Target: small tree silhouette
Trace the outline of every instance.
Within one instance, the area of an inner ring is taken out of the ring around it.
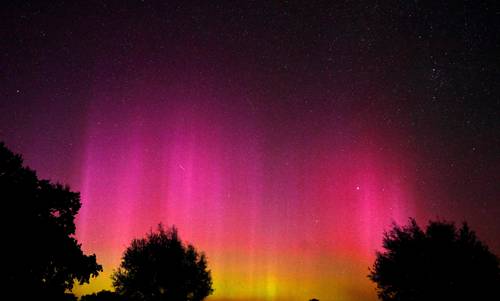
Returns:
[[[500,300],[500,271],[498,258],[490,252],[487,246],[478,240],[474,232],[465,223],[458,230],[453,223],[431,221],[424,232],[418,225],[415,220],[411,219],[409,224],[403,227],[395,225],[390,232],[385,233],[383,244],[384,252],[379,253],[368,277],[377,284],[379,298],[384,301],[457,300]]]
[[[123,299],[117,293],[106,290],[102,290],[102,291],[96,293],[85,295],[80,298],[80,301],[118,301]]]
[[[113,276],[113,284],[118,294],[132,300],[198,301],[202,300],[213,292],[211,274],[207,267],[206,257],[203,253],[199,254],[192,245],[184,245],[179,238],[177,229],[173,227],[165,230],[160,223],[156,232],[150,232],[144,239],[134,239],[125,252],[120,266]]]
[[[103,269],[96,262],[95,255],[88,256],[83,253],[80,245],[74,237],[75,231],[74,219],[81,206],[79,193],[71,191],[68,186],[54,184],[47,180],[39,180],[34,170],[24,167],[22,157],[11,152],[4,144],[0,142],[0,198],[2,206],[2,239],[4,243],[2,247],[3,262],[2,260],[3,285],[10,292],[17,292],[25,299],[29,299],[52,300],[69,300],[76,299],[73,295],[65,292],[72,289],[75,280],[81,283],[88,282],[91,276],[95,276]]]

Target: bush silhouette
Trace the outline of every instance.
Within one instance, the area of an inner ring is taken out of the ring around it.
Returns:
[[[124,299],[120,297],[117,293],[106,290],[104,290],[99,292],[87,295],[82,296],[79,301],[117,301],[124,300]]]
[[[146,238],[133,240],[125,252],[120,266],[113,276],[113,284],[118,294],[129,300],[197,301],[202,300],[213,292],[212,287],[211,273],[207,268],[207,263],[204,253],[199,254],[192,245],[184,245],[179,238],[177,229],[173,227],[165,230],[160,223],[156,232],[150,232]]]
[[[458,230],[453,223],[431,221],[424,232],[417,224],[415,220],[411,219],[409,224],[403,227],[395,225],[391,231],[385,234],[383,242],[384,252],[379,253],[368,277],[377,284],[378,296],[382,301],[459,300],[500,300],[500,272],[498,258],[490,252],[487,246],[478,240],[474,232],[470,230],[465,222]]]
[[[70,300],[72,295],[64,293],[72,288],[75,280],[81,283],[88,282],[91,276],[96,276],[102,267],[96,263],[95,255],[88,256],[83,253],[80,246],[74,237],[75,229],[74,219],[81,205],[79,194],[70,190],[68,186],[54,184],[47,180],[39,180],[35,171],[23,166],[23,161],[20,155],[15,155],[0,142],[0,198],[2,202],[2,207],[3,238],[3,256],[2,269],[4,276],[4,285],[12,292],[18,291],[27,300],[31,295],[42,300]]]

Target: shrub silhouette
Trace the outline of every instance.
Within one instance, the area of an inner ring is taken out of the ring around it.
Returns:
[[[379,298],[384,301],[465,300],[500,300],[500,272],[498,258],[490,252],[487,246],[477,239],[476,235],[465,222],[458,230],[453,223],[432,221],[428,225],[424,232],[412,218],[407,226],[402,227],[395,225],[390,232],[385,233],[383,244],[384,252],[378,253],[370,274],[369,278],[376,283]]]
[[[102,290],[102,291],[95,293],[87,295],[82,296],[79,301],[117,301],[124,300],[124,299],[120,297],[117,293],[106,290]]]
[[[68,186],[54,184],[47,180],[39,180],[35,171],[23,166],[22,157],[11,152],[4,144],[0,142],[0,198],[2,202],[2,212],[3,234],[2,238],[4,242],[2,250],[3,254],[2,270],[4,275],[4,285],[11,292],[19,292],[26,300],[34,296],[41,300],[71,300],[73,295],[64,293],[72,288],[75,280],[81,283],[88,282],[91,276],[96,276],[102,267],[96,263],[95,255],[88,256],[83,253],[80,246],[74,237],[75,229],[74,219],[81,205],[79,194],[70,190]]]
[[[177,229],[173,227],[165,230],[160,223],[156,232],[150,232],[144,239],[134,239],[125,252],[120,266],[113,276],[113,284],[118,294],[129,300],[197,301],[202,300],[213,292],[212,287],[211,273],[207,268],[207,263],[204,253],[199,254],[192,245],[184,245],[179,238]]]

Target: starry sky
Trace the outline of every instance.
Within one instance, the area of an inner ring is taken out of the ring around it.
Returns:
[[[73,289],[79,295],[111,288],[110,274],[119,265],[121,254],[133,238],[142,236],[158,223],[178,226],[181,237],[206,252],[216,291],[210,300],[306,300],[314,297],[324,300],[376,300],[375,290],[366,275],[381,244],[382,234],[394,222],[403,223],[413,216],[422,224],[429,219],[466,220],[495,253],[500,254],[500,58],[500,9],[494,1],[301,1],[265,1],[201,3],[178,1],[55,1],[14,1],[1,5],[0,14],[0,138],[11,150],[23,154],[26,164],[37,170],[39,176],[67,184],[81,193],[82,207],[76,221],[78,239],[86,253],[95,253],[105,272],[88,284]]]

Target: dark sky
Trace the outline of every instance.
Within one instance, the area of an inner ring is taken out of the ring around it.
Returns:
[[[305,298],[311,294],[354,300],[361,297],[374,299],[362,274],[380,243],[380,233],[394,220],[401,221],[413,215],[423,223],[431,217],[468,222],[495,251],[500,253],[500,8],[495,1],[388,1],[257,1],[208,4],[165,1],[12,1],[2,5],[0,19],[0,139],[15,151],[23,154],[27,164],[36,169],[41,176],[66,183],[82,192],[82,208],[77,235],[88,252],[96,253],[109,271],[117,265],[124,241],[141,234],[160,218],[184,227],[186,236],[212,252],[218,298]],[[285,264],[297,263],[293,256],[276,263],[273,259],[278,253],[289,251],[310,258],[312,267],[303,262],[307,280],[302,280]],[[296,243],[266,246],[267,239],[258,233],[265,228],[274,241],[280,237],[296,237]],[[112,213],[119,215],[108,234],[96,235]],[[287,287],[302,282],[309,291],[290,296]],[[233,250],[227,243],[240,237],[248,238],[249,244]],[[249,288],[237,288],[232,279],[248,280]],[[236,224],[234,233],[226,228],[248,213],[252,216]],[[332,289],[323,279],[328,275],[340,284]],[[351,211],[356,213],[347,221],[338,216]],[[345,249],[329,242],[330,238],[346,244]],[[206,234],[207,224],[214,225],[215,234]],[[244,257],[240,270],[230,266]],[[92,289],[110,286],[104,279]],[[111,236],[123,239],[106,244]],[[355,244],[356,237],[362,237],[363,244]],[[134,220],[125,226],[122,220]]]

